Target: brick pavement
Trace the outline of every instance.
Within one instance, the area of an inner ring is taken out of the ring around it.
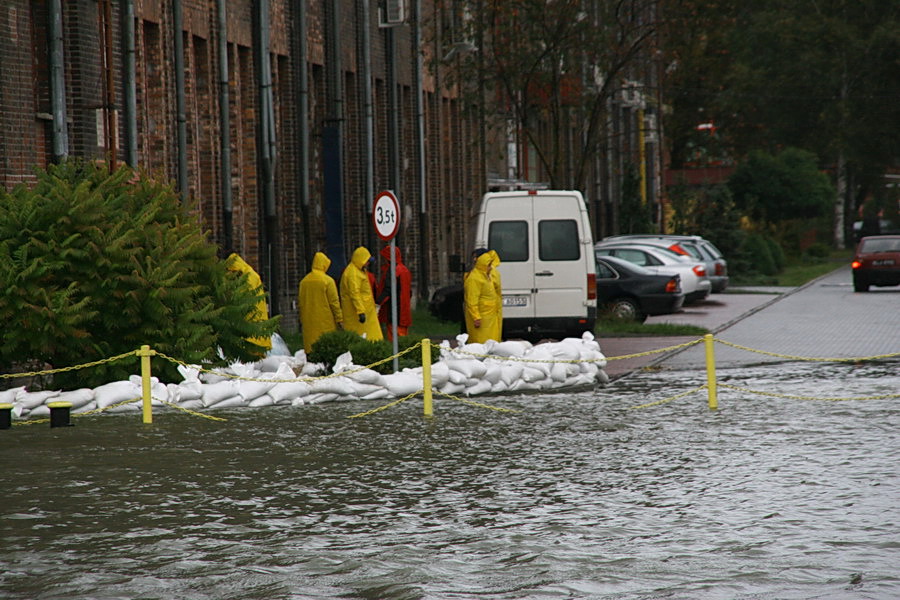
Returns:
[[[719,340],[779,355],[825,358],[841,358],[875,356],[900,352],[900,287],[873,288],[867,293],[854,293],[849,267],[845,266],[802,287],[759,291],[774,293],[717,294],[701,305],[687,307],[683,313],[654,318],[648,322],[674,322],[701,325],[713,332]],[[636,368],[693,369],[706,367],[703,343],[684,350],[637,359],[611,360],[606,369],[611,378],[622,377]],[[604,338],[600,335],[599,341],[605,356],[612,357],[672,346],[695,338],[668,337],[654,338]],[[717,369],[753,364],[791,360],[782,356],[772,356],[730,347],[716,342],[715,355]]]

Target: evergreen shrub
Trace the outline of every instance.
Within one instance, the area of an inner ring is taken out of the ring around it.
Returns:
[[[35,361],[53,368],[76,366],[131,352],[143,345],[187,363],[223,364],[228,361],[257,359],[262,350],[246,338],[272,336],[279,319],[251,322],[245,318],[254,311],[261,290],[248,289],[246,277],[227,272],[199,223],[171,187],[137,175],[126,165],[111,174],[103,164],[69,161],[38,172],[35,185],[20,185],[8,193],[0,190],[0,319],[6,325],[0,348],[0,370],[12,372],[17,364]],[[51,381],[54,387],[91,387],[140,373],[137,356],[56,374]],[[154,359],[153,374],[165,381],[181,381],[176,365],[167,360]]]

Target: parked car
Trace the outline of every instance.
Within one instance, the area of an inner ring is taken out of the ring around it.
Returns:
[[[658,274],[622,259],[611,256],[598,256],[596,260],[596,277],[598,309],[601,315],[607,315],[617,320],[644,322],[648,316],[667,314],[678,312],[682,307],[685,297],[681,287],[681,275]]]
[[[685,304],[695,303],[707,298],[711,291],[711,284],[707,276],[704,264],[676,253],[661,246],[647,244],[629,243],[619,243],[602,241],[594,246],[597,257],[604,256],[614,256],[644,267],[653,272],[664,274],[677,274],[681,276],[681,285],[685,295]]]
[[[729,281],[726,259],[720,250],[712,243],[700,236],[692,235],[656,234],[632,234],[606,237],[601,241],[651,243],[663,244],[669,249],[679,254],[692,257],[696,260],[704,262],[711,285],[711,293],[721,293],[727,288]]]
[[[439,288],[433,293],[429,302],[429,312],[436,318],[445,321],[463,323],[463,283],[456,283]]]
[[[900,235],[864,236],[858,244],[851,264],[852,268],[854,291],[859,292],[867,292],[870,286],[891,286],[900,285]]]

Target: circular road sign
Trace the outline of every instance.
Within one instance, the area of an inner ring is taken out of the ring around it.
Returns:
[[[377,234],[382,241],[389,241],[394,238],[399,229],[400,211],[399,203],[395,195],[390,191],[382,191],[376,197],[373,205],[372,218]]]

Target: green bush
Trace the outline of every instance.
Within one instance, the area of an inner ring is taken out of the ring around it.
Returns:
[[[782,246],[771,237],[769,236],[764,236],[764,240],[767,246],[774,265],[775,271],[772,273],[765,273],[768,274],[776,274],[784,269],[786,262],[786,257],[784,252]]]
[[[313,345],[307,360],[316,363],[324,363],[327,370],[331,369],[338,356],[350,350],[355,365],[362,366],[369,366],[393,356],[393,343],[387,340],[370,341],[363,338],[356,333],[344,330],[337,330],[322,335]],[[399,357],[398,368],[414,368],[422,365],[421,346]],[[398,338],[398,351],[402,351],[420,343],[422,338],[411,336],[406,336]],[[377,371],[384,374],[393,372],[393,360],[371,367]],[[431,356],[432,364],[439,358],[437,351],[433,350]]]
[[[769,276],[777,275],[778,269],[775,260],[772,256],[769,243],[767,242],[766,237],[759,233],[748,235],[740,249],[740,257],[747,262],[750,271]]]
[[[310,362],[317,363],[324,363],[327,369],[330,369],[335,363],[338,356],[348,351],[351,345],[359,341],[365,340],[360,335],[352,331],[339,329],[321,335],[313,344],[310,352],[307,358]]]
[[[819,242],[817,242],[810,245],[804,252],[804,257],[808,259],[812,259],[816,261],[822,261],[829,257],[831,253],[830,247],[826,244]]]
[[[72,161],[38,172],[34,186],[19,186],[8,193],[0,191],[0,318],[6,325],[0,349],[0,369],[11,371],[19,363],[35,361],[61,369],[131,352],[145,344],[162,353],[186,362],[222,364],[217,347],[226,360],[251,360],[261,355],[261,348],[246,340],[252,337],[270,337],[277,326],[278,318],[253,323],[244,318],[254,310],[260,291],[247,289],[246,278],[228,273],[197,221],[170,187],[144,178],[133,181],[134,171],[124,166],[111,175],[103,165]],[[52,384],[58,387],[93,386],[138,373],[137,358],[129,358],[55,375]],[[156,359],[153,374],[164,380],[180,381],[175,364]]]

